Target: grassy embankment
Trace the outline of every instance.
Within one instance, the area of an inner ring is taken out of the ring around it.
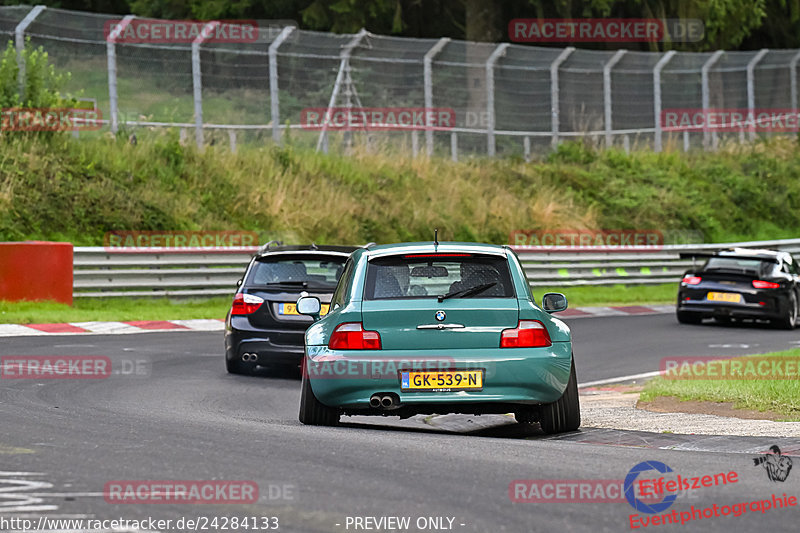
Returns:
[[[515,229],[658,229],[665,232],[688,230],[700,232],[708,242],[792,237],[800,234],[800,153],[793,138],[742,146],[731,146],[716,153],[666,153],[595,151],[579,144],[569,144],[540,161],[468,159],[457,163],[441,158],[413,159],[399,153],[355,151],[351,156],[325,155],[290,146],[285,148],[241,146],[236,154],[216,145],[201,152],[181,144],[176,132],[141,132],[137,146],[105,136],[76,140],[66,136],[42,139],[6,135],[0,145],[0,240],[65,240],[80,245],[99,245],[108,230],[253,230],[266,239],[280,239],[286,242],[353,243],[429,240],[435,227],[440,228],[440,239],[505,243]],[[573,306],[672,302],[674,286],[563,288]],[[97,303],[78,303],[75,309],[96,309]],[[8,317],[31,312],[6,308]]]

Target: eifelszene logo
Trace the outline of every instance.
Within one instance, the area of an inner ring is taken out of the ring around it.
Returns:
[[[763,466],[767,472],[768,478],[774,482],[783,482],[787,479],[792,467],[792,460],[787,456],[782,455],[780,449],[777,445],[773,445],[764,456],[753,459],[755,466]]]

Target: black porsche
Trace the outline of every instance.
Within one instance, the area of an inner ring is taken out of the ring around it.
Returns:
[[[316,296],[322,303],[322,314],[326,313],[332,295],[351,252],[358,248],[349,246],[272,246],[268,244],[251,260],[235,294],[225,325],[225,357],[227,372],[238,374],[250,374],[258,367],[298,367],[304,353],[304,332],[312,322],[312,318],[297,313],[296,302],[301,295]]]
[[[677,318],[680,323],[699,324],[704,318],[713,318],[720,322],[742,319],[768,320],[782,329],[793,329],[797,326],[800,272],[796,262],[790,253],[781,251],[734,248],[712,253],[682,253],[680,258],[704,259],[702,266],[686,272],[680,284],[677,305]]]

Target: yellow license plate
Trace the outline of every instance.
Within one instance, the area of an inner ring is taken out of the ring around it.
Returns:
[[[297,308],[295,303],[280,303],[278,309],[278,315],[299,315]],[[329,304],[321,304],[321,317],[327,314],[329,310]]]
[[[741,303],[741,295],[736,293],[714,292],[709,292],[707,295],[707,300],[712,301],[716,301],[734,303]]]
[[[443,391],[466,390],[479,390],[483,388],[483,370],[470,370],[468,371],[404,371],[400,373],[401,381],[401,390],[406,391]]]

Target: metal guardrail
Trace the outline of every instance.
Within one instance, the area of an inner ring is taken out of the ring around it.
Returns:
[[[91,247],[75,247],[74,252],[74,297],[143,297],[158,296],[181,297],[201,297],[231,295],[257,247],[214,249],[190,249],[160,248],[138,249]],[[779,249],[793,253],[800,253],[800,239],[690,245],[669,245],[658,248],[631,248],[598,252],[588,248],[566,251],[550,248],[526,246],[515,247],[532,286],[626,285],[639,285],[677,282],[685,271],[692,266],[692,261],[679,259],[680,252],[717,250],[732,247]]]
[[[73,290],[74,297],[145,297],[154,296],[187,297],[195,296],[200,297],[231,295],[257,247],[214,249],[141,248],[137,249],[94,247],[75,247],[74,251]]]

